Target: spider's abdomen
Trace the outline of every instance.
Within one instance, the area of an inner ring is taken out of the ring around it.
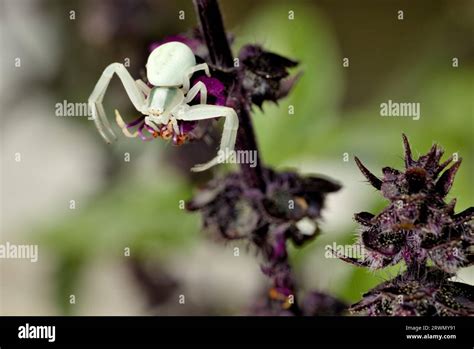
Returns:
[[[185,71],[191,67],[196,65],[195,57],[191,49],[185,44],[178,42],[171,42],[161,45],[153,50],[148,59],[146,67],[148,81],[155,86],[164,87],[177,87],[182,85]]]

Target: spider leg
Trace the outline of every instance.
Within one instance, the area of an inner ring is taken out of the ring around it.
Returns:
[[[173,129],[174,133],[178,135],[180,134],[180,132],[177,120],[177,119],[173,117],[171,118],[170,119]]]
[[[185,97],[184,102],[184,103],[188,104],[190,102],[195,98],[198,93],[200,93],[200,104],[206,104],[207,102],[207,88],[205,84],[203,82],[199,81],[188,91]]]
[[[123,133],[126,137],[133,138],[137,137],[138,135],[138,131],[136,131],[133,133],[130,132],[127,127],[127,124],[125,123],[118,110],[115,110],[116,122],[121,129]]]
[[[146,103],[143,93],[138,86],[123,64],[117,63],[113,63],[106,67],[88,100],[94,122],[100,134],[106,141],[108,143],[116,138],[116,137],[107,118],[102,102],[106,91],[112,77],[116,73],[124,86],[128,96],[136,109],[140,112],[145,109]],[[105,132],[108,131],[109,135]]]
[[[129,124],[125,123],[118,110],[115,110],[116,122],[121,129],[123,133],[126,137],[133,138],[134,138],[140,135],[139,134],[138,130],[132,133],[127,129],[131,126]],[[150,93],[151,93],[151,89],[143,80],[139,79],[138,78],[135,82],[137,86],[140,90],[145,96],[147,100]]]
[[[202,63],[189,68],[184,72],[183,81],[183,85],[182,89],[185,94],[189,91],[190,87],[190,79],[193,74],[198,71],[203,70],[204,70],[207,76],[210,76],[210,73],[208,65],[206,63]]]
[[[156,124],[160,124],[161,122],[160,118],[156,116],[151,115],[147,115],[144,120],[146,125],[147,125],[157,132],[159,132],[159,129]]]
[[[219,117],[225,117],[225,120],[220,145],[219,152],[225,151],[228,156],[233,151],[236,139],[239,121],[236,113],[233,108],[211,105],[197,105],[184,109],[183,109],[177,113],[176,118],[181,120],[190,121],[209,119]],[[217,156],[205,164],[199,164],[192,167],[191,171],[198,172],[206,170],[218,164],[222,159],[218,156]]]
[[[136,79],[135,82],[137,86],[143,93],[146,97],[147,99],[151,92],[151,88],[142,80],[140,79]]]

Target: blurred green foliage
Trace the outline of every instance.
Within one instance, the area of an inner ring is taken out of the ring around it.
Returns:
[[[69,296],[80,280],[82,267],[87,265],[91,266],[96,258],[119,258],[124,256],[127,247],[134,258],[153,258],[159,261],[165,261],[168,256],[178,250],[191,247],[200,232],[199,218],[184,211],[183,200],[190,196],[190,187],[177,176],[172,180],[165,183],[158,181],[146,181],[135,178],[121,180],[110,190],[97,196],[80,209],[72,210],[57,223],[46,229],[47,233],[41,238],[51,249],[51,254],[57,256],[57,298],[64,312],[70,312]]]

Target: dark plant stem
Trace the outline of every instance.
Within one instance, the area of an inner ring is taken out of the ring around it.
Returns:
[[[231,91],[228,96],[229,106],[235,109],[239,118],[239,127],[236,142],[236,150],[256,151],[256,166],[252,168],[249,164],[240,164],[241,171],[243,172],[246,183],[249,188],[257,188],[264,192],[265,184],[260,156],[250,113],[250,106],[244,90],[237,76],[233,79],[230,79],[232,86],[228,86],[227,90]],[[217,0],[194,0],[195,7],[201,31],[207,46],[212,64],[218,69],[225,71],[230,71],[234,69],[234,60],[226,35],[219,6]]]
[[[210,58],[213,64],[220,68],[233,68],[233,56],[229,45],[227,39],[220,11],[219,6],[216,0],[196,0],[194,1],[202,34],[204,37],[209,53]]]
[[[222,17],[217,0],[194,0],[195,7],[201,32],[207,46],[211,63],[217,71],[224,73],[226,77],[223,81],[228,92],[227,105],[235,110],[239,118],[239,127],[235,146],[236,150],[255,151],[256,155],[256,166],[252,167],[248,164],[242,163],[240,167],[246,186],[250,189],[257,189],[264,193],[266,189],[266,178],[259,152],[251,117],[251,102],[248,91],[243,87],[241,77],[234,65],[234,59],[223,24]],[[271,276],[275,288],[276,287],[288,290],[296,297],[291,268],[286,258],[285,260],[271,266],[271,272],[280,275],[283,269],[283,276]],[[296,302],[287,310],[299,316],[301,312]],[[266,231],[259,237],[264,239],[268,236]],[[269,263],[273,263],[271,256],[266,256]],[[254,241],[258,248],[264,249],[258,242]]]

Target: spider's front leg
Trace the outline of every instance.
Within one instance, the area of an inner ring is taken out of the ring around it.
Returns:
[[[204,106],[207,102],[207,88],[205,84],[203,82],[199,81],[188,91],[184,99],[184,103],[188,104],[189,103],[196,97],[199,92],[200,94],[200,104],[204,104]],[[170,121],[171,121],[173,128],[175,133],[179,135],[180,131],[179,126],[177,122],[177,119],[173,117]]]
[[[139,86],[134,80],[123,64],[117,63],[112,63],[104,70],[88,100],[94,122],[101,136],[109,143],[116,138],[116,137],[107,118],[102,102],[106,91],[112,77],[116,73],[122,82],[124,86],[128,96],[136,109],[142,113],[146,106],[144,95],[144,86]],[[109,134],[106,133],[107,130]]]
[[[187,121],[193,121],[206,119],[210,119],[218,117],[225,117],[225,120],[219,149],[219,153],[224,152],[228,157],[234,149],[239,122],[238,117],[234,109],[227,107],[211,105],[195,105],[181,111],[176,116],[177,119]],[[228,158],[221,159],[221,156],[217,156],[205,164],[199,164],[192,167],[191,171],[197,172],[206,170],[220,163],[220,161],[225,162]]]
[[[131,126],[135,126],[133,125],[139,120],[137,120],[131,124],[129,124],[125,123],[118,110],[115,110],[115,114],[116,118],[115,119],[117,124],[121,129],[123,133],[126,137],[133,138],[135,138],[140,135],[138,131],[136,131],[132,133],[127,129]],[[142,80],[138,78],[135,82],[140,91],[144,94],[145,100],[147,100],[151,92],[151,88]]]
[[[193,74],[198,71],[203,70],[204,70],[207,76],[210,77],[210,73],[208,65],[206,63],[202,63],[194,66],[190,68],[184,72],[183,81],[183,85],[182,89],[185,94],[189,92],[190,86],[190,79]]]
[[[139,79],[138,78],[135,82],[138,88],[142,91],[146,98],[148,98],[149,94],[151,93],[151,89],[143,80]]]
[[[205,84],[203,82],[199,81],[188,91],[185,97],[184,101],[187,105],[188,104],[196,97],[199,92],[200,94],[200,104],[204,104],[204,106],[207,102],[207,88]]]

